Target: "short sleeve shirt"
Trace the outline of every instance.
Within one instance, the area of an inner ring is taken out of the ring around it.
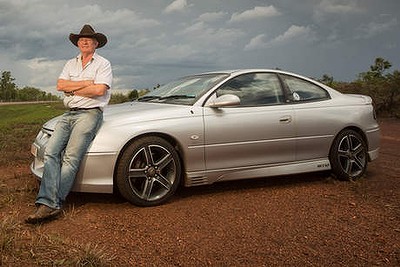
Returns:
[[[89,80],[93,80],[95,84],[103,84],[107,85],[110,90],[111,88],[113,78],[111,65],[109,61],[103,57],[95,53],[92,58],[85,67],[82,66],[82,62],[80,54],[76,57],[67,61],[59,77],[59,79],[75,81]],[[74,96],[66,96],[64,99],[64,105],[69,108],[86,108],[103,107],[107,105],[110,99],[111,93],[108,89],[103,96],[93,97],[87,97],[72,95]]]

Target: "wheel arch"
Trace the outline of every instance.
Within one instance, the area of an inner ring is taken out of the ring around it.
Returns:
[[[131,144],[138,140],[142,138],[149,137],[158,137],[162,138],[171,144],[175,149],[179,157],[181,165],[181,175],[180,184],[182,184],[186,178],[185,177],[185,171],[184,171],[186,168],[185,163],[183,159],[184,158],[182,146],[178,141],[177,139],[170,135],[164,133],[156,132],[149,132],[151,133],[147,133],[141,134],[132,138],[127,142],[125,144],[119,152],[118,155],[113,172],[113,192],[118,192],[118,189],[115,182],[116,176],[117,167],[124,152]]]
[[[368,140],[361,128],[355,127],[346,127],[337,133],[332,142],[329,152],[329,159],[331,166],[331,172],[337,179],[349,181],[357,179],[363,176],[366,172],[369,159],[368,152]]]
[[[333,144],[334,140],[338,137],[338,135],[344,131],[348,130],[352,130],[356,132],[361,135],[367,147],[367,151],[369,147],[368,139],[365,133],[360,127],[354,126],[347,126],[336,133],[336,134],[332,140],[330,146],[330,151],[331,151]]]

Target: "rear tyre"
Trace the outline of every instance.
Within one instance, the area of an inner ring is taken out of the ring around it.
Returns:
[[[365,174],[367,167],[368,162],[367,153],[367,146],[365,141],[363,137],[357,132],[353,130],[348,129],[343,131],[338,134],[333,143],[331,148],[329,157],[333,174],[340,180],[355,180],[361,177]]]
[[[161,204],[167,201],[176,191],[180,181],[181,173],[181,165],[179,157],[173,146],[165,140],[159,137],[144,137],[134,142],[127,147],[123,153],[118,163],[116,174],[116,181],[117,187],[122,196],[130,202],[139,206],[153,206]]]

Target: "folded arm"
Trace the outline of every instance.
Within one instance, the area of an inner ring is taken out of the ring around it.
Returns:
[[[87,97],[91,97],[100,96],[104,95],[109,88],[106,84],[94,84],[94,80],[75,81],[59,79],[57,82],[57,90],[63,92],[67,95],[75,95]]]

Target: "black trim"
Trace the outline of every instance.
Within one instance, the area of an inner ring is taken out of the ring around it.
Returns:
[[[74,107],[76,108],[72,108],[68,109],[71,111],[75,111],[88,110],[97,109],[101,111],[103,110],[99,107],[87,108],[80,108]]]

